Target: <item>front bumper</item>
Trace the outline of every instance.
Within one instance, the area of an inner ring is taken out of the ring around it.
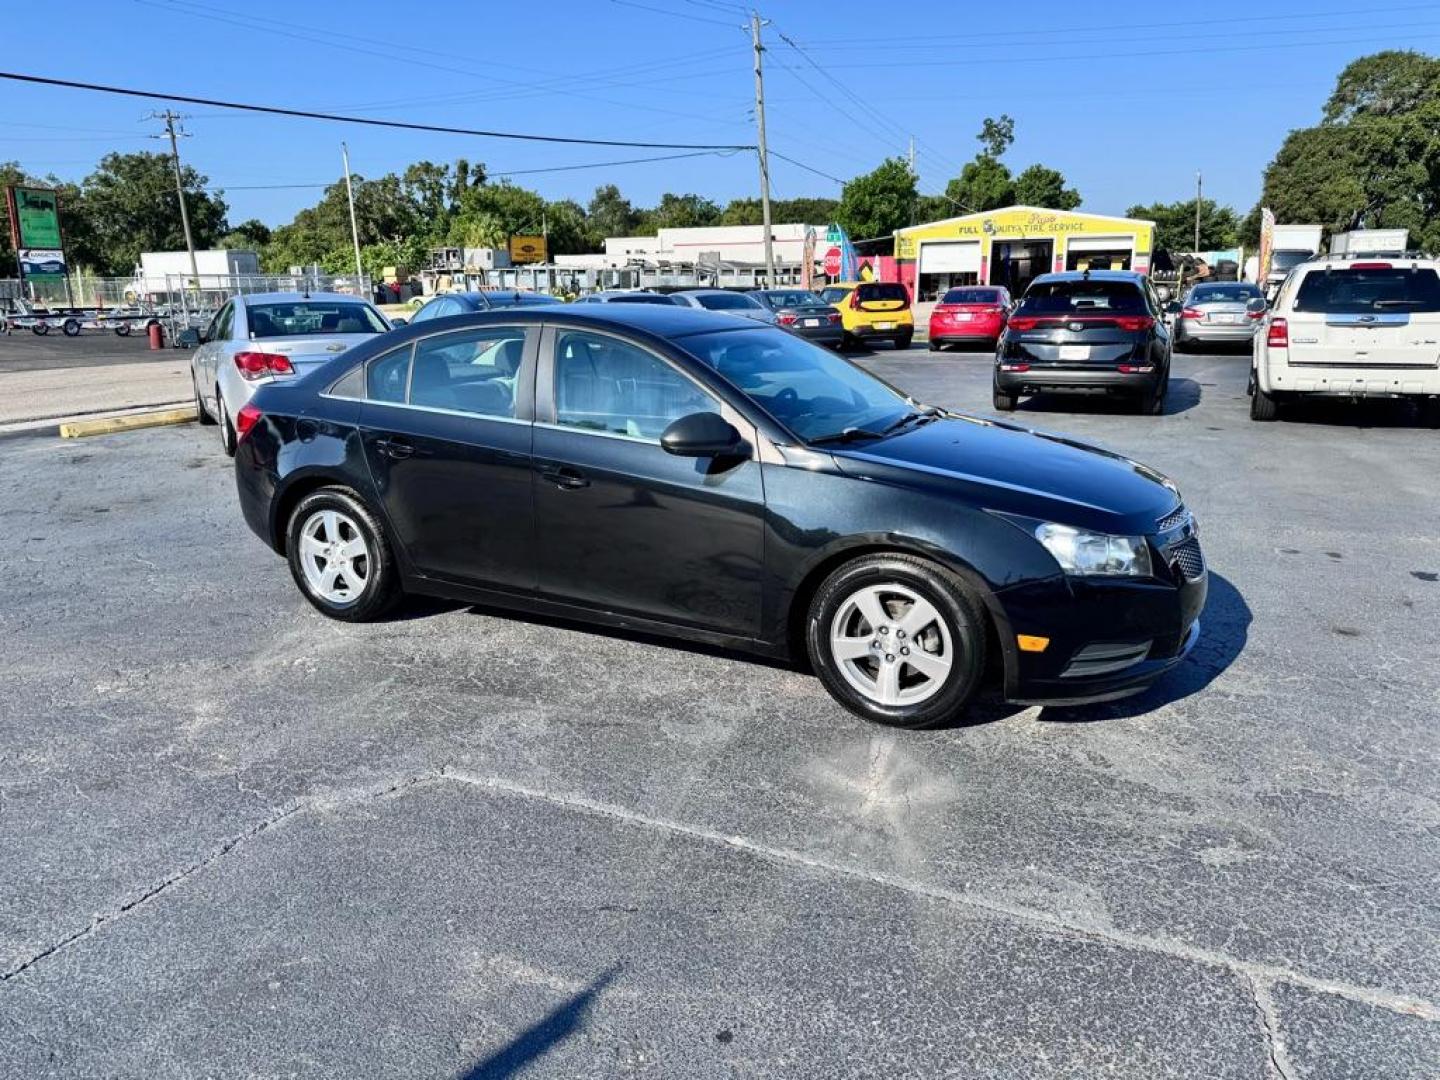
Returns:
[[[1050,579],[996,594],[1005,610],[1010,633],[1049,637],[1050,645],[1040,653],[1007,650],[1005,697],[1014,703],[1055,705],[1091,703],[1125,697],[1145,690],[1186,658],[1200,636],[1200,618],[1208,591],[1208,573],[1177,585],[1157,580],[1137,581],[1074,579]],[[1107,644],[1123,645],[1149,642],[1142,658],[1118,670],[1076,675],[1077,659],[1085,649]]]

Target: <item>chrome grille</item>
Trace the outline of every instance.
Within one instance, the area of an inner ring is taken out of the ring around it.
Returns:
[[[1157,533],[1165,533],[1184,523],[1191,515],[1182,502],[1173,510],[1158,521],[1156,527]]]
[[[1192,536],[1170,549],[1167,553],[1173,565],[1177,566],[1187,581],[1197,580],[1204,575],[1206,569],[1203,555],[1198,540]]]

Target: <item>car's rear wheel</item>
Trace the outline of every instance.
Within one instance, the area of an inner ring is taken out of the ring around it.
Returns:
[[[214,426],[217,421],[206,411],[195,377],[192,371],[192,386],[198,423],[202,426]]]
[[[1156,416],[1163,415],[1168,388],[1167,381],[1161,381],[1151,390],[1143,394],[1140,398],[1140,412],[1144,415]]]
[[[217,421],[220,428],[220,435],[223,449],[227,456],[233,457],[236,453],[237,441],[237,436],[222,394],[217,386],[216,391]]]
[[[846,330],[842,335],[840,346],[841,351],[850,351],[856,349],[859,343],[857,338]]]
[[[841,566],[824,581],[811,604],[805,636],[811,664],[829,692],[849,710],[872,722],[907,728],[924,727],[952,717],[964,707],[977,691],[985,666],[986,632],[979,605],[956,576],[925,560],[897,553],[863,556]]]
[[[295,582],[312,605],[331,618],[357,622],[378,618],[391,608],[401,594],[398,571],[378,520],[355,494],[342,488],[326,488],[304,497],[292,512],[287,531],[287,557]]]
[[[928,345],[929,351],[934,352],[941,351],[943,347],[942,344],[934,340],[929,340]]]
[[[1279,402],[1274,396],[1266,393],[1256,385],[1253,390],[1250,401],[1250,418],[1255,421],[1268,422],[1277,420],[1279,415]]]
[[[894,345],[897,350],[908,350],[912,344],[913,338],[913,330],[898,335],[894,340]]]
[[[1017,393],[1002,391],[998,386],[993,389],[993,406],[998,411],[1007,412],[1014,411],[1018,404],[1019,397]]]

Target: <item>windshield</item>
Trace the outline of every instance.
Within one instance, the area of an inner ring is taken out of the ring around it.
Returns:
[[[948,290],[944,295],[941,302],[945,304],[970,305],[993,305],[1001,303],[1000,296],[997,290],[993,289],[969,288],[961,288]]]
[[[879,431],[913,410],[913,404],[894,389],[830,351],[779,329],[738,329],[684,337],[679,344],[750,397],[780,423],[806,441],[837,435],[850,428]]]
[[[1191,295],[1191,303],[1245,303],[1262,295],[1257,287],[1247,285],[1196,286]]]
[[[743,294],[733,293],[709,293],[695,295],[696,301],[703,307],[710,310],[718,310],[755,309],[762,306],[752,298]]]
[[[675,302],[668,295],[648,293],[632,293],[607,296],[605,300],[611,303],[628,303],[655,304],[675,306]]]
[[[1372,268],[1352,267],[1310,271],[1302,280],[1294,302],[1295,312],[1350,313],[1356,314],[1382,311],[1405,312],[1440,312],[1440,278],[1434,269]]]
[[[1312,258],[1312,252],[1297,250],[1285,250],[1283,251],[1276,251],[1272,254],[1271,265],[1272,270],[1288,270]]]
[[[1031,315],[1061,315],[1091,312],[1145,313],[1145,305],[1140,289],[1133,283],[1122,281],[1077,280],[1036,283],[1027,291],[1018,311]]]
[[[852,288],[844,287],[827,287],[820,294],[821,299],[827,304],[834,304],[845,300],[850,294]]]
[[[324,334],[380,334],[389,330],[383,320],[372,308],[362,303],[313,300],[246,305],[247,321],[250,339],[261,339]]]

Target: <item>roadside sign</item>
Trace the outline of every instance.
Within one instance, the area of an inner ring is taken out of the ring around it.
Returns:
[[[58,195],[54,190],[16,186],[9,189],[13,232],[12,241],[15,249],[28,248],[52,250],[63,248],[58,213]]]
[[[542,235],[517,235],[510,236],[509,246],[511,264],[544,263],[547,257],[547,238]]]
[[[840,274],[842,262],[841,251],[839,247],[831,247],[825,254],[823,262],[824,272],[831,277],[835,277]]]
[[[837,225],[833,224],[827,227],[826,238],[827,244],[837,245],[843,243],[844,239],[843,230]]]

